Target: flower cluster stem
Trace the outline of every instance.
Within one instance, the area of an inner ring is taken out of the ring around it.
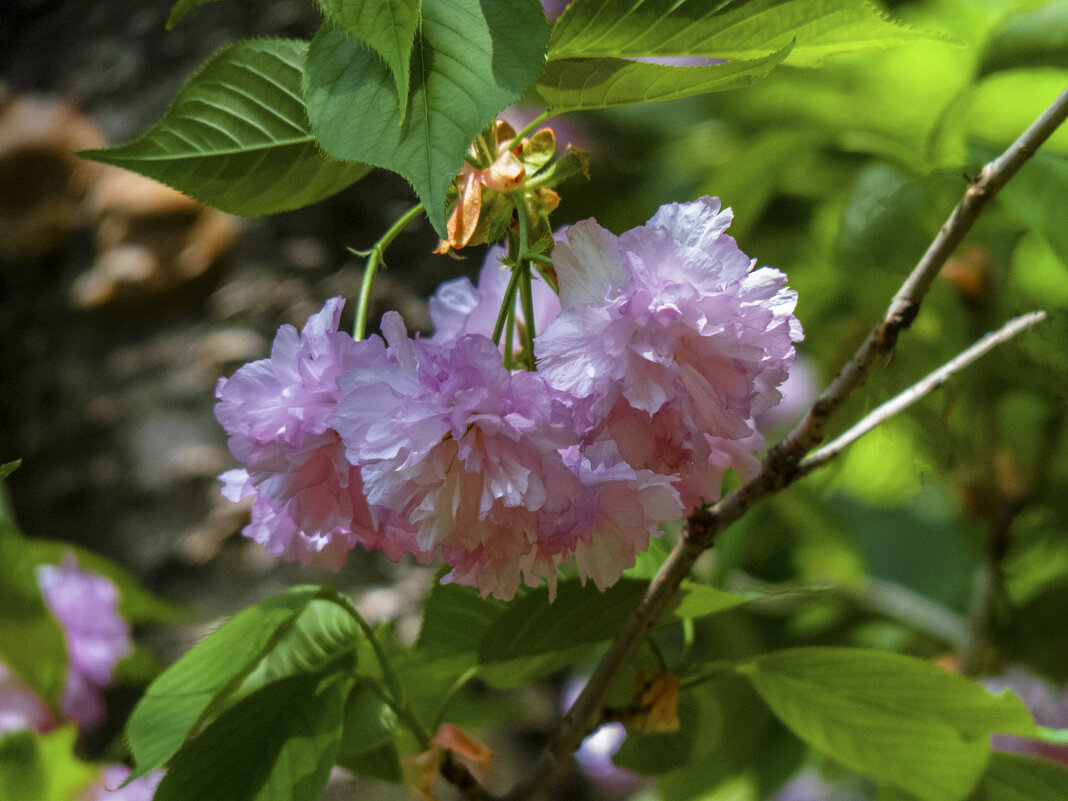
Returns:
[[[361,340],[365,337],[372,285],[379,265],[384,263],[384,251],[401,232],[415,219],[426,210],[421,202],[410,209],[395,222],[368,251],[351,251],[355,254],[368,257],[361,284],[356,313],[353,337],[357,340]]]

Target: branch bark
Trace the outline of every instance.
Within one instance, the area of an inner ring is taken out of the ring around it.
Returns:
[[[977,219],[982,209],[1068,116],[1068,88],[1009,148],[981,171],[977,180],[970,185],[933,242],[892,300],[882,320],[875,326],[844,368],[835,377],[804,418],[784,440],[770,450],[757,476],[710,507],[698,508],[687,518],[683,535],[651,583],[638,608],[626,622],[544,750],[530,777],[507,794],[506,801],[527,801],[539,793],[582,740],[596,728],[607,693],[703,551],[712,546],[719,534],[759,501],[795,482],[802,474],[799,466],[804,456],[821,442],[828,423],[863,382],[879,359],[893,349],[899,335],[911,325],[934,278]]]
[[[957,356],[890,400],[877,407],[833,441],[804,457],[797,466],[801,476],[806,475],[831,460],[852,443],[876,427],[921,399],[944,383],[953,375],[980,358],[995,347],[1045,319],[1045,312],[1038,311],[1012,319],[997,331],[989,333]]]

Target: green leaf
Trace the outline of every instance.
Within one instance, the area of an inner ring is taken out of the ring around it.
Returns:
[[[80,151],[80,156],[135,171],[164,183],[224,211],[249,216],[271,214],[305,206],[332,195],[363,177],[371,169],[365,164],[338,161],[323,156],[309,130],[300,93],[301,68],[307,48],[306,42],[282,39],[259,39],[239,42],[222,49],[182,86],[164,118],[140,139],[112,149]]]
[[[549,59],[608,57],[691,56],[748,59],[778,51],[797,39],[789,60],[796,66],[814,65],[831,54],[888,47],[928,36],[887,20],[872,5],[858,0],[742,0],[738,2],[712,3],[702,0],[574,0],[553,28],[548,54]]]
[[[153,682],[133,711],[126,728],[127,739],[136,762],[135,776],[140,776],[164,764],[179,748],[188,735],[205,717],[216,698],[224,696],[244,679],[320,592],[318,587],[301,586],[266,600],[239,613],[195,646]]]
[[[154,797],[155,801],[273,801],[317,801],[336,758],[341,736],[344,701],[342,676],[336,675],[321,676],[305,674],[285,678],[264,686],[224,713],[176,754]]]
[[[61,628],[44,603],[36,578],[36,564],[24,539],[8,523],[0,522],[0,610],[0,659],[25,681],[52,707],[58,708],[67,670],[67,652]]]
[[[166,30],[172,30],[189,12],[198,7],[214,1],[215,0],[179,0],[172,8],[167,21],[166,26]]]
[[[1046,760],[1013,754],[995,752],[991,756],[990,764],[975,793],[968,801],[1062,801],[1068,797],[1068,771],[1059,765]]]
[[[1034,732],[1034,724],[1023,705],[1012,696],[992,696],[975,683],[923,661],[892,653],[835,648],[799,648],[763,655],[742,669],[760,695],[780,719],[800,737],[849,768],[896,785],[926,801],[958,801],[966,797],[979,780],[989,757],[988,734],[997,731],[1016,733]]]
[[[863,168],[858,175],[849,198],[844,207],[835,245],[835,257],[841,269],[851,271],[875,268],[906,275],[922,255],[967,186],[961,170],[940,172],[921,178],[913,178],[886,164],[875,162]]]
[[[80,761],[74,753],[78,734],[76,726],[66,726],[44,735],[25,729],[0,734],[0,797],[6,801],[70,801],[78,791],[91,783],[100,768]]]
[[[350,654],[349,667],[354,670],[356,663],[356,646],[361,633],[354,618],[338,599],[331,597],[332,591],[325,588],[320,596],[310,601],[272,645],[265,655],[244,679],[233,695],[226,698],[225,703],[229,705],[264,685],[285,677],[316,672],[346,654]]]
[[[418,650],[435,655],[477,654],[479,642],[495,619],[505,612],[508,606],[505,602],[492,598],[482,598],[476,588],[452,584],[435,583],[424,602],[422,622],[416,644]]]
[[[400,784],[403,778],[399,755],[396,745],[392,743],[387,743],[371,751],[362,752],[345,756],[338,755],[338,764],[361,776],[376,778],[388,782]]]
[[[623,578],[603,593],[591,584],[583,586],[577,578],[559,583],[555,600],[550,603],[547,588],[538,588],[510,604],[507,610],[492,622],[478,646],[479,660],[485,664],[552,652],[611,639],[637,606],[648,586],[647,581]],[[672,605],[657,622],[665,626],[681,619],[708,615],[744,603],[739,598],[693,582],[684,582]]]
[[[1068,3],[1062,0],[1008,16],[989,37],[980,61],[980,76],[1003,70],[1033,67],[1062,67],[1068,63]]]
[[[393,742],[398,732],[399,726],[395,712],[382,699],[374,682],[362,678],[349,693],[345,708],[344,723],[344,731],[338,757],[338,763],[348,767],[348,763],[359,764],[358,757],[369,752],[373,752]]]
[[[617,58],[586,58],[553,60],[549,62],[533,88],[545,101],[554,115],[572,111],[609,108],[627,105],[676,99],[711,92],[742,88],[765,76],[790,53],[790,43],[761,59],[739,60],[716,65],[681,67],[631,61]]]
[[[2,464],[0,464],[0,481],[7,478],[9,476],[17,469],[21,466],[22,460],[18,459],[13,461]]]
[[[410,65],[414,43],[419,21],[419,0],[318,0],[318,4],[334,25],[355,41],[364,42],[380,55],[393,75],[402,123],[407,110],[407,101],[410,85]]]
[[[542,69],[548,33],[542,8],[536,0],[423,0],[421,26],[413,51],[411,89],[404,114],[395,101],[395,88],[388,68],[371,48],[359,45],[328,23],[311,42],[302,83],[312,130],[326,152],[336,157],[364,162],[396,171],[410,182],[427,210],[428,218],[440,236],[445,236],[445,197],[472,141],[508,104],[520,97]]]

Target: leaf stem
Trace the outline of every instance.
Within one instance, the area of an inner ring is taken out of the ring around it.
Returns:
[[[512,150],[527,136],[543,123],[552,117],[551,111],[547,109],[532,120],[518,132],[508,145],[508,149]]]
[[[530,261],[526,254],[529,246],[529,221],[527,217],[525,203],[518,199],[514,205],[518,219],[519,235],[519,255],[520,263],[517,268],[521,272],[519,290],[523,310],[524,322],[522,333],[524,340],[523,345],[526,356],[526,369],[532,372],[536,370],[536,362],[534,352],[534,339],[536,335],[534,319],[534,313],[531,283],[532,279]]]
[[[395,222],[369,250],[363,251],[351,250],[354,254],[369,257],[362,278],[354,326],[354,339],[362,340],[365,336],[372,284],[376,275],[379,264],[384,262],[383,258],[385,250],[410,222],[424,212],[424,206],[420,203],[410,209]]]
[[[430,747],[430,736],[408,705],[406,696],[389,659],[379,643],[372,627],[359,612],[348,597],[338,594],[343,601],[342,605],[349,613],[370,643],[382,671],[383,677],[390,697],[383,699],[404,722],[423,750]]]

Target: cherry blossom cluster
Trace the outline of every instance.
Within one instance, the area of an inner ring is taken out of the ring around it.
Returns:
[[[218,384],[216,415],[229,435],[232,454],[245,466],[223,474],[224,495],[235,502],[252,496],[251,522],[243,532],[280,558],[337,570],[356,543],[395,559],[408,552],[424,563],[438,556],[453,568],[446,580],[477,587],[482,594],[510,600],[521,583],[534,587],[544,578],[553,592],[559,566],[573,560],[580,576],[603,589],[617,580],[663,523],[717,498],[728,467],[745,476],[756,469],[763,441],[753,419],[778,404],[802,332],[793,312],[797,300],[780,271],[757,267],[725,232],[733,214],[706,196],[692,203],[664,205],[647,224],[616,237],[590,220],[563,231],[552,254],[559,295],[543,280],[534,281],[537,372],[508,371],[491,335],[507,282],[500,249],[492,250],[476,287],[466,278],[444,284],[429,302],[436,331],[430,338],[410,337],[398,313],[384,315],[381,334],[358,342],[337,329],[344,301],[335,297],[298,332],[290,325],[279,329],[269,358],[246,365]]]

